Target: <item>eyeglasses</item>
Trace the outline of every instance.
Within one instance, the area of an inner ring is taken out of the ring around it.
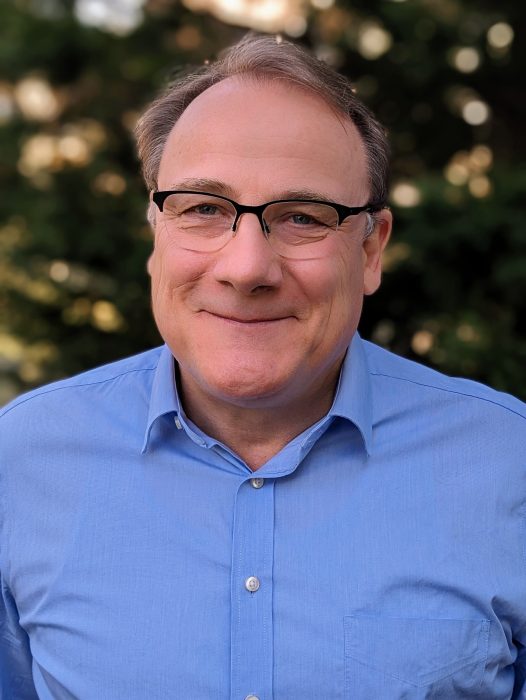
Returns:
[[[203,192],[174,190],[153,192],[152,198],[162,215],[162,220],[169,235],[173,237],[179,246],[192,251],[213,252],[220,250],[235,234],[240,217],[248,213],[256,215],[263,233],[274,251],[281,256],[289,258],[303,258],[316,257],[319,253],[315,246],[325,240],[329,234],[339,229],[349,217],[354,217],[364,212],[371,213],[384,208],[382,203],[370,203],[356,208],[326,201],[302,199],[276,200],[255,206],[242,205],[226,197]],[[346,228],[351,232],[357,227],[350,224]]]

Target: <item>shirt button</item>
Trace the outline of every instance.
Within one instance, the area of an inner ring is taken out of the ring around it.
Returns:
[[[250,592],[255,592],[259,589],[260,585],[260,582],[258,578],[254,576],[250,576],[252,577],[248,577],[245,581],[245,588]]]
[[[253,478],[249,481],[254,489],[259,489],[263,486],[264,482],[264,478]]]

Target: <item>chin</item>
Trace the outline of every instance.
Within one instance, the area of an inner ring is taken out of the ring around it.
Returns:
[[[248,407],[253,406],[263,407],[274,403],[282,396],[286,394],[291,381],[291,374],[286,372],[269,376],[268,364],[263,368],[235,368],[230,372],[223,372],[220,376],[215,375],[203,377],[204,381],[200,382],[202,390],[219,400],[236,405]]]

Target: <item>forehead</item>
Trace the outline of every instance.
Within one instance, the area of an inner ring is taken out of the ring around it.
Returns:
[[[187,108],[171,131],[164,148],[159,174],[159,189],[171,188],[183,179],[192,178],[215,179],[225,182],[232,191],[249,196],[278,195],[281,189],[314,189],[350,203],[350,197],[364,199],[368,192],[368,178],[365,148],[355,125],[344,115],[337,112],[317,95],[303,88],[278,80],[262,80],[231,78],[220,82],[199,95]]]

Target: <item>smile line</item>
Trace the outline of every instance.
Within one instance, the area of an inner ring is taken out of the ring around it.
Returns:
[[[211,312],[205,312],[222,320],[243,324],[255,324],[270,323],[284,320],[292,317],[288,316],[286,317],[268,318],[250,318],[246,319],[227,316]]]

